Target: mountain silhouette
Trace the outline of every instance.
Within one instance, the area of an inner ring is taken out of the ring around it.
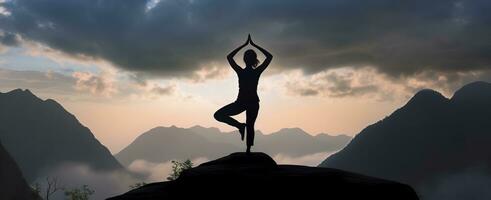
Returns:
[[[344,135],[339,135],[333,136],[323,133],[313,136],[299,128],[284,128],[270,134],[264,134],[260,131],[256,131],[256,144],[254,149],[272,155],[278,154],[280,153],[291,156],[298,156],[328,151],[335,151],[340,149],[346,145],[351,139],[351,137]],[[188,129],[190,129],[197,134],[207,138],[208,140],[223,143],[232,144],[238,147],[237,151],[241,150],[243,145],[241,141],[237,140],[239,132],[235,131],[226,133],[222,132],[217,128],[207,128],[199,126],[195,126]]]
[[[239,197],[239,199],[303,199],[324,197],[330,199],[345,199],[414,200],[419,198],[410,186],[394,182],[334,169],[289,165],[277,165],[273,159],[264,153],[234,153],[225,157],[202,164],[197,167],[182,172],[177,180],[172,181],[152,183],[130,191],[124,194],[108,199],[115,200],[188,199],[231,199]]]
[[[131,144],[114,156],[124,165],[128,165],[135,160],[144,160],[154,162],[163,162],[175,159],[181,159],[205,157],[209,159],[212,159],[227,155],[231,152],[242,151],[244,150],[243,144],[237,131],[231,132],[222,132],[216,128],[207,128],[199,126],[195,126],[190,128],[180,128],[173,126],[169,127],[157,127],[142,134],[134,140]],[[340,150],[351,138],[344,135],[336,136],[332,136],[325,134],[320,134],[313,136],[298,128],[291,129],[281,129],[280,131],[267,135],[262,134],[260,131],[256,131],[255,150],[262,151],[272,155],[281,154],[292,156],[298,156],[328,151]]]
[[[0,140],[0,199],[5,200],[42,200],[30,187],[25,180],[20,170],[15,162],[2,145]]]
[[[397,181],[409,184],[417,190],[424,190],[426,186],[436,184],[448,176],[476,169],[481,170],[489,175],[491,171],[491,117],[491,84],[486,82],[473,82],[456,91],[452,98],[448,99],[436,91],[430,90],[423,90],[414,95],[405,105],[384,119],[364,129],[342,150],[323,161],[319,166],[341,169]]]
[[[132,161],[140,159],[152,162],[158,162],[169,161],[173,159],[181,159],[203,157],[216,157],[225,154],[228,152],[235,150],[234,146],[229,144],[209,141],[204,137],[195,133],[188,129],[180,128],[173,126],[171,127],[160,127],[154,128],[144,133],[135,139],[131,144],[115,155],[116,158],[124,165],[129,165]]]
[[[37,97],[28,90],[17,89],[6,93],[0,93],[0,120],[2,124],[0,127],[0,140],[19,166],[27,181],[32,181],[42,174],[44,170],[48,170],[66,162],[72,162],[85,164],[96,170],[102,170],[123,169],[119,163],[111,154],[108,149],[97,140],[88,128],[82,125],[73,115],[68,112],[59,104],[52,99],[42,100]]]

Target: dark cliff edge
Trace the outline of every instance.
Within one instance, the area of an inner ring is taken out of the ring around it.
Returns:
[[[234,153],[222,158],[202,164],[197,167],[184,171],[178,179],[174,181],[152,183],[130,191],[126,193],[109,199],[110,200],[144,200],[148,199],[199,198],[228,199],[237,198],[284,198],[288,199],[299,198],[299,199],[325,197],[331,199],[390,199],[409,200],[418,199],[417,194],[410,186],[395,182],[334,169],[289,165],[277,165],[273,159],[264,153],[253,153],[248,155],[244,153]]]
[[[5,149],[0,140],[0,200],[41,200],[41,198],[33,191],[25,180],[19,168],[13,159]]]

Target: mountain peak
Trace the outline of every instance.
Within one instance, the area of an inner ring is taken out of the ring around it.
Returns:
[[[204,132],[208,133],[212,132],[221,133],[220,129],[219,129],[215,127],[210,127],[208,128],[200,125],[196,125],[189,128],[189,130],[191,130],[197,133],[199,132],[203,132],[204,134]]]
[[[195,125],[191,127],[188,129],[197,130],[218,130],[219,132],[219,129],[215,127],[206,127],[199,125]]]
[[[172,134],[177,133],[185,129],[183,128],[181,128],[174,125],[172,125],[168,127],[164,126],[158,126],[151,129],[140,135],[140,136],[149,135],[157,134],[158,135],[162,133],[170,133]]]
[[[10,91],[6,93],[3,93],[10,96],[18,96],[33,97],[37,98],[37,96],[36,96],[28,89],[24,89],[24,90],[19,88],[17,89],[15,89]]]
[[[435,103],[439,104],[439,103],[447,101],[448,99],[438,92],[430,89],[424,89],[419,91],[408,101],[407,105],[434,105]]]
[[[55,101],[50,99],[43,101],[28,90],[17,89],[0,95],[0,120],[2,123],[2,131],[0,131],[0,138],[4,146],[11,154],[17,162],[23,174],[28,181],[32,181],[45,173],[44,169],[47,167],[56,166],[68,161],[84,163],[96,170],[117,169],[122,169],[122,167],[110,153],[108,149],[97,140],[89,129],[81,124],[75,117]]]
[[[467,173],[469,169],[478,168],[482,166],[491,166],[489,146],[491,125],[488,120],[491,115],[491,84],[483,82],[475,82],[465,86],[457,92],[452,99],[448,100],[435,91],[427,90],[421,91],[410,100],[409,105],[397,110],[387,118],[365,128],[342,150],[330,156],[322,162],[320,166],[337,168],[407,183],[420,190],[421,196],[428,197],[435,194],[435,190],[427,190],[428,183],[435,183],[446,182],[456,174]],[[454,184],[465,185],[461,180],[455,180]],[[479,193],[469,192],[469,199]],[[489,169],[483,169],[482,173],[490,173]],[[465,193],[466,190],[458,190],[457,193]]]
[[[31,94],[32,96],[32,92],[28,89],[24,89],[18,88],[13,90],[12,90],[9,92],[7,92],[13,94],[20,93]]]
[[[189,128],[192,129],[205,129],[207,128],[200,125],[195,125]]]
[[[452,96],[452,101],[457,101],[455,102],[472,100],[474,101],[479,100],[483,100],[483,101],[491,99],[491,83],[486,82],[482,81],[476,81],[465,85],[454,93],[453,98]]]
[[[302,129],[297,127],[292,127],[294,128],[284,128],[280,129],[277,133],[290,133],[295,132],[293,133],[298,133],[309,134],[307,133]]]

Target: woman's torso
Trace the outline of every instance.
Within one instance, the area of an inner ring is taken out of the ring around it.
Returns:
[[[254,69],[247,69],[247,68],[238,73],[239,83],[239,93],[237,99],[237,101],[242,101],[251,102],[249,101],[258,102],[259,98],[257,92],[257,88],[260,75],[261,74],[257,73]]]

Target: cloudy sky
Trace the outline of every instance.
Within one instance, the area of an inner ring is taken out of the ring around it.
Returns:
[[[215,110],[235,99],[238,89],[236,76],[226,62],[225,56],[237,46],[243,43],[250,32],[254,41],[270,51],[274,56],[273,62],[263,75],[259,88],[261,108],[256,127],[266,132],[272,132],[285,127],[300,127],[313,134],[321,133],[354,135],[364,127],[381,119],[403,104],[417,91],[423,88],[432,88],[449,97],[463,84],[478,80],[491,81],[491,0],[419,0],[405,1],[383,0],[364,1],[358,0],[269,0],[152,0],[130,1],[108,0],[0,0],[0,92],[6,92],[15,88],[27,88],[42,98],[51,98],[60,102],[94,132],[96,136],[114,152],[119,151],[140,133],[159,125],[189,127],[197,124],[231,130],[215,121],[212,116]],[[236,59],[241,65],[241,51]]]

